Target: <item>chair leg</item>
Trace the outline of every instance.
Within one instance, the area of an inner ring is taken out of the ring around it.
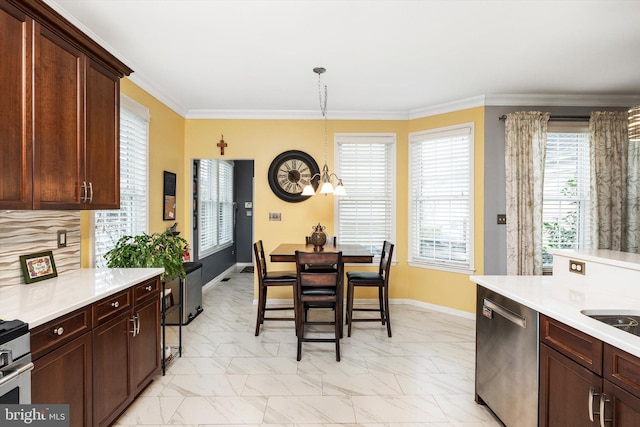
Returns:
[[[302,340],[304,336],[305,312],[305,304],[299,301],[296,304],[295,322],[296,324],[297,346],[297,361],[301,361]]]
[[[335,319],[334,317],[335,323],[335,329],[336,351],[336,361],[340,363],[340,343],[342,324],[340,312],[341,312],[340,307],[336,307],[339,305],[339,301],[336,302]]]
[[[355,287],[350,284],[348,286],[347,308],[347,312],[346,316],[347,318],[348,332],[348,337],[352,336],[351,335],[352,320],[354,299]]]
[[[379,288],[378,286],[379,296],[379,303],[380,317],[382,325],[385,325],[385,313],[384,309],[383,292],[383,288],[381,285]]]
[[[389,301],[388,292],[388,288],[385,287],[384,292],[385,315],[386,318],[388,337],[392,337],[390,317]]]
[[[263,323],[264,318],[264,314],[266,294],[266,287],[262,286],[259,286],[258,294],[257,315],[256,325],[255,332],[255,336],[258,336],[259,334],[260,325]]]

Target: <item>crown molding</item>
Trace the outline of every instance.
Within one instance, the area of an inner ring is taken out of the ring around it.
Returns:
[[[144,90],[159,101],[182,117],[187,119],[187,109],[174,101],[160,89],[150,83],[139,73],[134,72],[127,78],[130,80],[142,89]]]
[[[480,107],[485,105],[485,95],[477,96],[449,102],[413,110],[410,111],[408,115],[410,120],[458,111],[466,109]]]
[[[485,106],[562,106],[585,107],[630,107],[640,103],[640,95],[575,95],[541,94],[497,94],[493,95],[485,95]]]
[[[186,119],[248,119],[281,120],[291,119],[294,120],[325,120],[319,110],[189,110],[185,116]],[[329,111],[329,120],[408,120],[409,116],[406,112],[386,111]]]

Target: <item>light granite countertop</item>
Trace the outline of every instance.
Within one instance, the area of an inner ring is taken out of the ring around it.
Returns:
[[[572,277],[539,276],[470,276],[472,281],[522,304],[636,356],[640,357],[640,337],[618,329],[591,318],[581,313],[582,310],[605,310],[640,315],[640,282],[618,281],[616,273],[612,272],[607,278],[600,277],[598,281],[580,280],[572,280]],[[587,270],[591,268],[587,260]],[[580,259],[574,255],[572,258]]]
[[[160,268],[121,268],[119,269],[82,269],[66,273],[54,278],[31,284],[0,287],[0,319],[7,320],[19,319],[29,324],[30,330],[54,319],[132,286],[138,283],[161,274],[165,271]]]

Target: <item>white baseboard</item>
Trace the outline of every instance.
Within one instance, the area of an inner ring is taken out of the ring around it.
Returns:
[[[204,285],[203,286],[203,291],[204,291],[210,287],[215,285],[219,283],[226,277],[228,277],[233,273],[237,272],[237,264],[233,265],[223,272]]]

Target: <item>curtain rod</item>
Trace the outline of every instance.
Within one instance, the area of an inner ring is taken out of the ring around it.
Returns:
[[[579,122],[584,121],[588,122],[591,118],[588,116],[550,116],[549,121],[560,121]],[[506,120],[507,116],[503,115],[499,117],[499,121],[503,121]]]

